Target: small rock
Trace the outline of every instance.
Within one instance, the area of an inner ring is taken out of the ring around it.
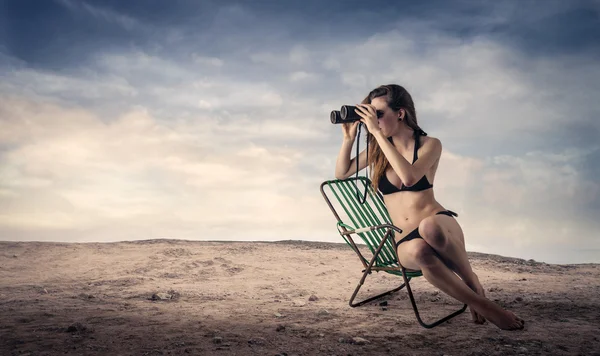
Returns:
[[[214,344],[221,344],[223,339],[221,338],[223,337],[213,337],[213,340],[212,340]]]
[[[170,300],[172,297],[172,295],[165,293],[154,293],[150,299],[154,301],[159,300]]]
[[[279,332],[285,331],[285,326],[283,325],[279,325],[276,327],[276,331]]]
[[[82,333],[84,332],[93,331],[90,329],[85,325],[79,322],[76,322],[68,327],[66,331],[66,332],[73,333]]]
[[[352,343],[358,345],[364,345],[368,343],[369,343],[369,341],[363,338],[359,337],[353,337],[352,339]]]
[[[248,341],[249,344],[260,345],[264,345],[266,342],[267,341],[263,338],[259,337],[255,338],[254,338]]]
[[[384,302],[380,302],[379,305],[382,306],[387,306],[388,304],[388,302],[386,301],[382,301]]]
[[[523,298],[521,297],[517,297],[514,299],[518,302],[524,301],[523,300]]]
[[[278,318],[283,318],[284,316],[278,312],[274,313],[274,315]]]
[[[528,349],[524,347],[520,347],[519,350],[519,352],[526,353],[528,352]]]
[[[319,298],[315,295],[314,294],[312,295],[307,299],[310,301],[317,301]]]
[[[181,296],[180,293],[172,289],[168,291],[167,294],[170,295],[170,299],[174,300],[179,298]]]
[[[326,309],[320,309],[317,313],[318,316],[326,316],[330,314]]]
[[[42,293],[47,294],[49,293],[45,287],[42,291]]]

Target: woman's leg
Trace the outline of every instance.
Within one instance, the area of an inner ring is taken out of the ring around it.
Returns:
[[[440,214],[431,216],[423,219],[419,225],[418,231],[423,238],[435,251],[439,253],[444,261],[448,264],[450,268],[456,271],[458,275],[466,281],[470,281],[474,274],[469,261],[465,247],[464,236],[461,228],[457,221],[452,217]]]
[[[465,247],[464,236],[461,228],[457,221],[452,217],[440,214],[428,217],[422,220],[419,226],[419,233],[428,244],[437,252],[444,263],[451,269],[456,272],[469,287],[477,293],[485,297],[485,292],[477,276],[473,271],[470,264]],[[476,313],[476,311],[470,308],[474,323],[481,324],[485,322],[484,318]]]
[[[398,256],[401,263],[405,268],[421,270],[425,278],[433,285],[454,298],[468,305],[500,328],[508,330],[522,329],[524,324],[523,320],[517,317],[512,313],[503,309],[483,296],[476,293],[470,288],[452,271],[444,264],[431,247],[423,239],[415,239],[401,244],[398,249]]]

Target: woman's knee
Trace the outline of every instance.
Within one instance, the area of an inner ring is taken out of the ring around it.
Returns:
[[[434,216],[423,219],[419,225],[418,229],[419,233],[427,243],[435,248],[442,248],[447,243],[447,238],[444,232],[442,227]]]
[[[416,264],[420,266],[425,266],[430,265],[437,262],[437,257],[435,252],[432,247],[428,245],[425,241],[419,239],[418,243],[413,244],[410,249],[407,253]]]

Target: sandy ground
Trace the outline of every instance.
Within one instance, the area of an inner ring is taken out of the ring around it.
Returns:
[[[200,242],[169,240],[152,240],[136,242],[71,244],[30,242],[0,242],[0,355],[378,355],[600,355],[600,265],[556,265],[470,252],[472,264],[489,297],[527,320],[524,331],[503,331],[488,322],[484,325],[473,325],[468,311],[433,329],[422,328],[417,322],[405,290],[357,308],[349,308],[348,301],[361,275],[362,265],[347,245],[309,242]],[[460,304],[437,290],[422,277],[411,280],[411,284],[422,316],[427,322],[459,308]],[[384,273],[375,273],[368,277],[359,297],[392,289],[400,284],[402,278]]]

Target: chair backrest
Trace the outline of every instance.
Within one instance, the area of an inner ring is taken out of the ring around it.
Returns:
[[[344,231],[362,228],[381,224],[392,223],[384,203],[383,198],[379,192],[374,192],[371,185],[371,181],[366,177],[353,177],[342,180],[330,180],[326,181],[321,184],[321,193],[331,209],[338,222],[338,230],[340,225]],[[376,262],[376,266],[398,266],[394,243],[388,239],[382,249]],[[385,235],[387,229],[379,229],[377,230],[357,233],[373,254],[374,254]],[[343,235],[341,236],[352,248],[352,244],[348,240],[347,236]],[[365,189],[367,189],[367,195],[364,203],[360,203],[363,201]],[[332,194],[335,197],[335,201],[328,196]],[[339,214],[338,210],[343,210],[344,214]],[[339,207],[335,209],[336,204]]]

